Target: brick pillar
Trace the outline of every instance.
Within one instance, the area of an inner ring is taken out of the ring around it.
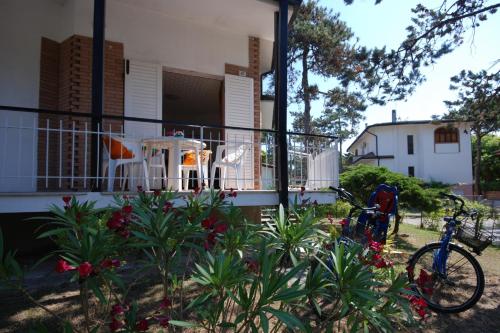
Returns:
[[[256,37],[249,37],[249,68],[248,75],[253,78],[254,82],[254,128],[260,128],[261,122],[260,97],[261,93],[260,66],[260,40]],[[260,189],[261,163],[261,147],[260,149],[261,136],[261,132],[255,132],[254,135],[254,189]]]
[[[48,76],[47,74],[41,75],[40,96],[40,103],[50,100],[50,96],[57,90],[57,105],[56,109],[63,111],[91,113],[92,52],[92,38],[74,35],[59,44],[59,54],[57,78],[57,87],[42,84]],[[106,41],[105,45],[104,106],[104,114],[123,115],[124,109],[124,91],[123,44],[115,42]],[[76,176],[72,186],[70,181],[65,179],[62,185],[62,189],[70,189],[83,190],[84,181],[80,178],[85,175],[90,176],[90,135],[86,138],[83,133],[74,135],[68,134],[62,134],[62,176],[68,178],[72,175]],[[90,118],[66,116],[57,119],[51,127],[59,128],[59,120],[63,119],[63,129],[71,129],[74,125],[76,130],[85,130],[85,123],[90,132]],[[103,124],[103,131],[121,132],[123,122],[115,120],[106,120]],[[51,142],[56,139],[56,159],[48,161],[55,165],[59,163],[59,139],[58,134],[50,138]],[[49,67],[47,61],[41,61],[41,73],[49,72],[54,76],[54,67]],[[45,164],[45,153],[41,147],[45,141],[41,140],[39,147],[39,164]],[[50,47],[42,45],[42,57]],[[85,169],[85,138],[87,142],[87,156]],[[87,189],[90,184],[87,180]],[[59,184],[54,184],[57,189]]]

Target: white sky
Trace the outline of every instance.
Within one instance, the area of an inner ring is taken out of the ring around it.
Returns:
[[[466,36],[465,43],[453,52],[439,59],[433,67],[429,67],[422,69],[428,79],[421,86],[417,87],[416,92],[405,101],[391,102],[384,106],[369,106],[365,114],[366,119],[358,129],[360,132],[364,127],[364,123],[371,124],[391,121],[391,109],[396,109],[398,118],[402,120],[417,120],[430,119],[431,115],[442,114],[447,111],[443,101],[455,99],[456,92],[449,90],[450,77],[456,75],[463,69],[476,71],[490,68],[495,60],[500,59],[500,13],[493,15],[477,29],[474,37],[470,34]],[[403,0],[383,0],[381,4],[374,6],[374,0],[355,0],[353,5],[345,6],[343,0],[320,0],[321,4],[330,8],[335,12],[340,12],[340,18],[345,21],[359,39],[359,44],[371,47],[381,47],[386,45],[388,49],[397,47],[406,35],[405,29],[410,23],[411,14],[410,9],[421,1],[425,5],[436,6],[440,4],[441,0],[425,1]],[[333,83],[316,78],[311,80],[318,84],[321,90],[327,90],[332,87]],[[312,115],[319,116],[323,109],[323,105],[321,101],[314,101],[312,107]],[[290,105],[289,110],[296,110],[300,106]],[[350,140],[344,147],[349,146]]]

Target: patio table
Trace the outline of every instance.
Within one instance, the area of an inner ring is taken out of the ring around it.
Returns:
[[[197,165],[200,166],[200,156],[199,151],[206,147],[206,144],[198,140],[188,138],[171,136],[163,136],[159,137],[149,138],[143,139],[142,143],[145,148],[145,153],[148,173],[146,179],[146,190],[150,190],[149,177],[149,171],[151,163],[153,149],[162,150],[168,150],[168,158],[167,187],[173,190],[179,190],[181,187],[181,182],[182,180],[179,171],[179,167],[181,164],[181,151],[186,150],[194,150],[196,153]]]

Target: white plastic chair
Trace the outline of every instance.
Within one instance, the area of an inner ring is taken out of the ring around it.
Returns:
[[[241,191],[242,187],[240,181],[240,177],[242,169],[244,164],[244,159],[246,154],[251,148],[250,144],[241,144],[243,145],[235,146],[221,145],[217,146],[215,161],[212,165],[211,174],[211,188],[213,188],[215,179],[216,168],[220,168],[220,188],[225,190],[225,182],[227,175],[227,169],[232,168],[235,170],[236,176],[237,189]],[[223,154],[225,155],[223,158]]]
[[[124,166],[124,173],[121,182],[121,189],[124,190],[125,185],[125,181],[130,174],[129,185],[130,189],[134,188],[133,166],[138,164],[142,167],[144,158],[143,156],[142,145],[140,140],[115,136],[102,135],[103,143],[103,160],[102,165],[104,177],[108,170],[107,185],[107,191],[112,193],[117,168],[123,165]],[[123,158],[123,153],[123,149],[118,148],[119,151],[122,151],[118,156],[112,156],[110,150],[109,146],[114,144],[118,144],[125,148],[133,154],[133,157],[129,158]]]
[[[202,183],[206,186],[208,185],[208,166],[212,152],[211,150],[203,150],[199,155],[199,157],[192,163],[194,161],[184,161],[179,167],[180,173],[182,172],[183,185],[183,189],[186,190],[188,189],[190,171],[197,171],[197,175],[198,181],[200,188]],[[192,150],[184,153],[185,158],[189,154],[198,154],[198,150]]]

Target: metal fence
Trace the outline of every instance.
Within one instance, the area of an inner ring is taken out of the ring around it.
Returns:
[[[188,190],[200,186],[220,188],[238,188],[242,190],[276,190],[279,170],[277,132],[272,130],[223,126],[200,125],[115,116],[104,116],[103,122],[98,125],[97,130],[92,130],[91,117],[87,114],[22,108],[0,107],[0,192],[89,191],[99,189],[107,191],[135,190],[137,185],[149,189],[172,188],[176,190]],[[338,175],[338,153],[334,137],[287,133],[289,188],[307,187],[317,189],[336,183]],[[97,153],[92,152],[92,142],[97,143]]]

